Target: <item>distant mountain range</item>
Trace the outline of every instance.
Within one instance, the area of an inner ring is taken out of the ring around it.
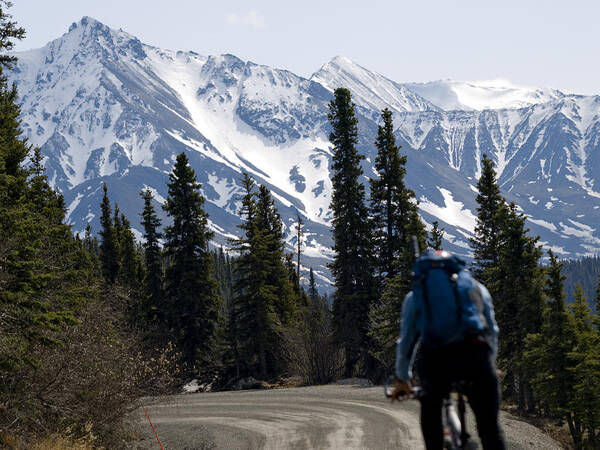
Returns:
[[[141,188],[151,188],[158,203],[164,201],[168,176],[178,152],[186,152],[202,185],[217,246],[238,233],[237,197],[241,192],[240,175],[244,170],[271,189],[281,213],[290,250],[295,243],[295,220],[299,213],[306,224],[303,270],[313,267],[320,285],[326,286],[330,277],[326,264],[332,257],[329,208],[331,189],[329,174],[331,151],[328,139],[327,105],[335,88],[344,86],[351,91],[359,120],[359,151],[364,154],[365,183],[373,175],[374,143],[381,109],[388,107],[393,111],[397,140],[408,157],[406,183],[415,191],[426,223],[438,220],[446,231],[445,248],[469,256],[468,238],[475,226],[477,181],[481,157],[485,152],[495,161],[503,194],[528,216],[531,232],[562,258],[596,254],[600,246],[600,96],[571,95],[550,89],[535,89],[516,86],[505,81],[463,82],[444,80],[422,83],[397,83],[342,57],[335,57],[308,79],[286,71],[258,65],[231,55],[203,56],[194,52],[169,51],[146,45],[124,31],[114,30],[86,16],[65,34],[42,48],[15,54],[20,60],[11,76],[19,88],[24,134],[42,150],[49,179],[64,195],[73,229],[80,232],[89,221],[99,231],[99,206],[102,182],[108,183],[110,195],[132,222],[140,237]]]

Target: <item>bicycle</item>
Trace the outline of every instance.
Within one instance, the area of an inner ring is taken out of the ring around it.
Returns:
[[[466,406],[463,394],[464,387],[464,383],[452,383],[450,391],[443,402],[444,448],[448,450],[473,450],[478,447],[470,440],[470,436],[466,429],[465,415],[466,413]],[[393,386],[394,376],[389,376],[384,385],[384,393],[387,398],[391,398],[394,389]],[[409,398],[418,399],[424,395],[424,390],[419,386],[415,386],[411,388],[412,393]],[[455,406],[451,393],[457,392],[456,406]]]

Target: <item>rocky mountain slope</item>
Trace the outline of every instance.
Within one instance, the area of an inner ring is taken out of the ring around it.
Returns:
[[[111,196],[139,232],[140,190],[149,186],[155,193],[157,210],[166,196],[166,182],[177,153],[186,151],[202,185],[217,246],[238,233],[237,197],[240,193],[240,174],[245,171],[272,190],[285,223],[288,244],[295,245],[295,217],[300,214],[306,224],[303,269],[314,268],[320,284],[326,285],[329,275],[325,265],[331,257],[329,164],[331,155],[328,140],[327,104],[335,87],[347,87],[352,92],[359,119],[360,151],[368,157],[364,162],[365,178],[373,175],[374,141],[381,108],[393,110],[398,140],[408,157],[407,182],[417,195],[425,222],[439,220],[446,231],[446,248],[469,256],[468,239],[476,222],[475,184],[480,172],[480,156],[486,152],[496,163],[503,194],[529,216],[531,231],[564,258],[597,252],[600,247],[600,96],[569,95],[555,90],[523,88],[502,81],[471,83],[440,81],[428,83],[396,83],[343,57],[334,57],[309,79],[227,55],[203,56],[193,52],[169,51],[146,45],[124,31],[114,30],[86,16],[61,37],[42,48],[16,54],[20,60],[11,76],[18,86],[22,108],[23,131],[34,145],[41,146],[50,180],[65,195],[69,220],[78,232],[89,222],[98,231],[101,184],[107,182]]]

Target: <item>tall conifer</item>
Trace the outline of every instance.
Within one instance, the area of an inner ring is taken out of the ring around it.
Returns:
[[[245,172],[242,181],[245,191],[240,212],[243,222],[240,226],[243,232],[242,236],[234,242],[239,255],[235,262],[235,278],[234,289],[235,293],[230,311],[230,332],[236,365],[236,371],[238,375],[257,373],[264,378],[271,374],[277,364],[276,347],[282,329],[281,320],[281,311],[278,307],[277,288],[271,281],[273,275],[271,271],[273,267],[269,255],[277,246],[270,231],[275,231],[270,227],[280,228],[280,223],[272,223],[269,217],[271,213],[265,207],[269,199],[264,195],[259,209],[254,181]]]
[[[145,241],[143,245],[146,271],[145,283],[145,299],[144,314],[149,320],[164,324],[166,319],[166,314],[164,300],[163,281],[163,272],[161,250],[159,241],[162,237],[162,233],[159,231],[161,223],[152,203],[153,195],[149,189],[139,192],[144,202],[144,208],[141,214]]]
[[[0,1],[0,402],[3,406],[4,419],[11,418],[9,428],[22,426],[24,417],[29,417],[32,402],[22,400],[31,393],[28,376],[39,363],[36,355],[40,355],[46,346],[53,346],[61,341],[65,327],[75,323],[75,310],[86,300],[92,285],[89,261],[80,243],[74,239],[69,226],[64,224],[65,208],[63,197],[51,188],[44,173],[41,154],[38,149],[33,149],[21,135],[16,85],[8,86],[5,72],[17,58],[5,52],[12,49],[14,39],[22,39],[25,30],[16,26],[6,11],[11,2]],[[31,165],[26,159],[31,156]]]
[[[378,150],[375,162],[375,168],[379,177],[369,179],[371,189],[370,208],[374,229],[373,236],[378,272],[383,279],[392,278],[400,272],[398,261],[405,253],[410,253],[410,225],[414,215],[418,215],[414,193],[406,187],[404,183],[406,156],[399,156],[399,148],[396,144],[393,129],[392,112],[387,108],[382,111],[382,125],[378,127],[378,134],[375,144]]]
[[[335,290],[333,306],[333,317],[337,338],[344,348],[346,361],[345,368],[345,376],[351,376],[359,372],[363,374],[368,370],[368,311],[375,295],[375,282],[373,274],[373,257],[370,238],[371,230],[367,207],[365,203],[365,188],[360,182],[361,173],[360,162],[364,157],[357,152],[357,122],[349,89],[339,88],[334,91],[334,98],[329,105],[329,119],[332,130],[329,139],[333,147],[332,180],[333,187],[331,204],[334,246],[334,257],[330,267],[334,280]]]
[[[571,431],[575,429],[575,421],[570,405],[573,394],[572,372],[573,360],[570,354],[574,345],[574,331],[566,308],[563,284],[565,277],[561,273],[562,265],[551,251],[548,251],[550,262],[547,273],[546,285],[544,290],[547,298],[547,302],[544,310],[542,326],[540,332],[527,336],[526,345],[526,362],[534,374],[532,380],[538,400],[547,414],[551,417],[561,420],[566,420]]]
[[[535,408],[534,400],[531,394],[530,382],[533,375],[524,363],[525,338],[527,334],[538,333],[541,327],[543,304],[544,269],[538,264],[542,253],[538,243],[539,237],[532,238],[526,234],[530,231],[525,227],[526,217],[518,212],[514,204],[502,207],[500,214],[501,232],[496,238],[503,245],[499,249],[495,265],[487,265],[488,287],[493,296],[497,322],[501,331],[498,354],[500,366],[507,372],[506,381],[509,394],[516,394],[520,410]]]
[[[120,247],[121,259],[120,282],[131,289],[131,295],[137,297],[139,293],[138,288],[142,281],[140,270],[140,261],[141,257],[138,253],[135,237],[131,229],[131,224],[125,215],[121,214],[120,221]]]
[[[114,284],[118,275],[120,268],[120,260],[119,237],[115,228],[113,220],[111,207],[107,192],[107,187],[105,182],[103,185],[103,196],[101,204],[101,215],[100,222],[102,228],[99,234],[101,238],[100,247],[100,258],[102,266],[102,272],[105,280],[110,284]]]
[[[574,361],[572,372],[574,391],[571,401],[571,407],[579,420],[575,427],[576,436],[575,443],[575,448],[586,448],[595,449],[600,446],[600,334],[594,329],[592,316],[582,286],[578,284],[575,291],[575,298],[570,310],[575,332],[575,345],[571,356]]]
[[[172,335],[176,336],[176,341],[186,361],[190,364],[199,364],[202,371],[214,362],[218,317],[221,299],[218,295],[218,286],[213,273],[212,260],[208,246],[212,234],[208,229],[208,216],[203,207],[205,201],[200,191],[201,186],[198,182],[185,154],[181,153],[177,158],[172,172],[169,176],[168,197],[163,207],[172,220],[172,225],[165,228],[165,253],[169,262],[165,275],[165,284],[167,303],[167,317]]]
[[[284,260],[283,223],[269,191],[264,185],[260,185],[257,197],[256,208],[256,227],[259,249],[264,252],[260,259],[269,266],[267,270],[268,275],[267,284],[273,287],[276,297],[274,305],[280,321],[284,325],[288,325],[292,322],[295,311],[297,296],[294,290],[295,285],[290,282]],[[291,272],[295,274],[293,266]]]
[[[391,367],[394,358],[393,343],[398,334],[402,301],[410,287],[413,260],[411,240],[413,235],[417,237],[422,248],[426,237],[425,227],[418,213],[418,203],[412,190],[408,189],[404,183],[406,156],[400,156],[393,132],[392,112],[386,108],[382,112],[382,125],[378,127],[378,134],[375,144],[378,150],[375,162],[375,168],[379,177],[370,179],[371,192],[370,209],[373,225],[373,238],[376,270],[383,293],[371,306],[369,313],[369,334],[372,340],[371,352],[384,367]]]
[[[318,296],[318,292],[314,275],[313,269],[311,266],[309,274],[309,289],[308,293],[309,297],[313,302],[313,303],[317,301]]]
[[[478,204],[476,225],[474,232],[474,237],[470,239],[474,257],[474,275],[482,282],[487,285],[489,281],[489,268],[497,266],[500,244],[498,239],[501,229],[500,211],[505,203],[499,188],[493,162],[484,153],[482,161],[482,172],[477,184],[478,193],[476,200]]]

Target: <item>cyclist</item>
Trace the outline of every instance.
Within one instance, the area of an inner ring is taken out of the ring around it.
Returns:
[[[485,322],[481,333],[470,333],[443,345],[428,345],[423,335],[428,333],[425,321],[436,314],[435,296],[443,287],[443,283],[433,283],[427,288],[434,293],[423,294],[419,289],[426,284],[413,284],[413,290],[404,298],[400,336],[397,342],[396,367],[396,384],[392,397],[393,401],[411,393],[412,368],[418,343],[423,340],[420,355],[416,365],[423,392],[421,399],[421,426],[427,450],[443,449],[442,404],[453,383],[464,382],[464,390],[475,416],[479,435],[484,449],[505,449],[503,434],[498,421],[500,400],[499,383],[495,362],[496,357],[498,328],[495,320],[491,296],[483,285],[472,278],[461,259],[446,252],[428,250],[415,264],[415,273],[419,262],[427,258],[437,261],[452,261],[458,264],[458,273],[451,276],[455,289],[447,291],[447,295],[456,296],[458,303],[459,290],[456,286],[457,278],[461,289],[467,286],[464,296],[477,307],[480,319]],[[423,271],[421,281],[428,275]],[[414,294],[416,287],[418,296]]]

